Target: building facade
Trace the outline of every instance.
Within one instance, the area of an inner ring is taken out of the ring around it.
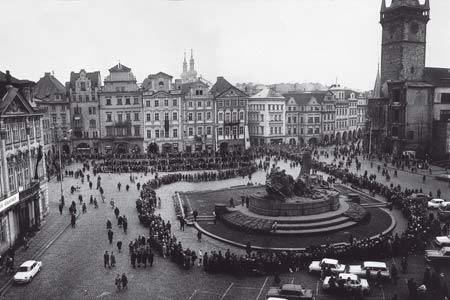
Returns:
[[[104,86],[100,95],[100,148],[102,153],[131,154],[141,153],[143,148],[143,124],[142,93],[136,82],[136,78],[128,67],[120,63],[109,69],[109,74],[104,81]]]
[[[182,106],[183,134],[184,149],[186,152],[215,151],[215,114],[213,97],[210,92],[210,87],[204,82],[199,80],[192,82],[183,84],[182,90],[183,94]]]
[[[99,153],[100,144],[99,142],[100,120],[100,103],[101,77],[99,71],[91,72],[86,72],[83,68],[79,73],[71,72],[70,77],[70,81],[65,85],[69,93],[72,130],[72,149],[80,153]]]
[[[221,151],[240,152],[250,147],[250,142],[248,130],[247,115],[247,107],[248,95],[238,89],[232,85],[223,77],[217,77],[217,81],[212,87],[210,91],[213,96],[216,122],[216,142],[215,149]]]
[[[33,83],[26,81],[21,81],[14,78],[7,72],[6,78],[2,78],[4,74],[0,72],[0,96],[1,100],[0,114],[0,136],[1,140],[0,149],[0,240],[0,253],[4,252],[29,233],[39,229],[42,219],[48,214],[49,210],[45,156],[43,152],[43,142],[42,113],[31,106],[30,102],[32,94],[25,91],[32,87]]]
[[[182,96],[181,91],[178,87],[173,85],[172,76],[162,72],[156,74],[150,75],[144,80],[143,85],[144,121],[144,150],[148,153],[166,153],[183,151],[182,114]]]
[[[248,98],[248,122],[250,141],[252,145],[279,144],[285,142],[286,134],[286,99],[280,94],[269,88],[266,87],[256,94]]]

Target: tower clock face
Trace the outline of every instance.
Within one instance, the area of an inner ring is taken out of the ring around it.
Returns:
[[[410,32],[414,34],[417,34],[419,31],[419,24],[416,22],[414,22],[410,24]]]

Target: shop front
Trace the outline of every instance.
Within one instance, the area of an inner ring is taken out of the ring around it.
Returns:
[[[10,248],[14,243],[17,237],[17,234],[15,229],[13,209],[16,204],[19,203],[19,194],[17,193],[5,199],[0,201],[0,254],[2,254]]]
[[[40,187],[39,182],[33,182],[30,187],[20,192],[19,193],[19,203],[14,209],[15,216],[17,220],[18,228],[18,235],[22,237],[29,233],[34,232],[40,228],[41,211],[40,213]]]

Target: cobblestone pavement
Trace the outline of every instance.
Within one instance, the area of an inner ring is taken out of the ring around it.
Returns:
[[[23,286],[11,286],[4,295],[5,299],[149,299],[263,299],[274,278],[259,277],[241,278],[220,274],[208,275],[197,267],[187,271],[180,268],[170,261],[156,255],[154,267],[131,269],[127,244],[140,234],[147,234],[147,230],[139,224],[135,208],[135,200],[139,197],[135,185],[130,184],[130,192],[125,192],[123,188],[129,182],[128,174],[114,175],[101,174],[107,200],[106,204],[99,201],[99,208],[95,209],[89,205],[87,213],[80,216],[75,229],[69,228],[38,258],[43,262],[43,270],[30,284]],[[191,183],[180,182],[157,189],[157,194],[162,200],[162,206],[159,211],[164,219],[171,221],[175,234],[185,247],[209,252],[213,249],[240,251],[204,236],[202,243],[197,242],[195,229],[188,228],[183,232],[179,230],[171,197],[175,191],[204,190],[221,188],[248,183],[239,178],[219,182]],[[388,299],[393,292],[399,292],[401,296],[407,291],[403,278],[414,276],[418,279],[422,278],[424,263],[423,256],[417,256],[410,259],[410,272],[399,281],[398,288],[390,284],[375,289],[373,295],[367,299]],[[304,272],[283,275],[283,281],[300,283],[319,292],[319,299],[334,299],[320,292],[320,285],[317,278]],[[57,219],[62,223],[69,222],[68,211],[60,217],[55,204],[59,196],[59,185],[53,181],[49,187],[53,205],[48,220],[49,224],[52,217]],[[108,203],[112,197],[122,213],[127,216],[129,223],[128,234],[124,233],[117,225],[113,212]],[[69,178],[64,180],[64,189],[69,190],[70,185],[80,184],[82,197],[88,201],[90,193],[100,199],[97,190],[89,190],[87,184],[76,183],[75,179]],[[122,292],[116,292],[114,284],[114,275],[124,272],[128,275],[129,281],[129,290]],[[103,268],[103,254],[106,250],[115,252],[117,265],[114,269]],[[108,243],[106,232],[106,219],[113,221],[114,237],[112,246]],[[257,172],[252,179],[255,183],[265,183],[265,172]],[[292,169],[281,161],[280,166],[296,177],[299,169]],[[119,239],[124,243],[122,253],[117,253],[115,245]],[[43,226],[40,234],[51,236],[50,226]],[[79,195],[66,195],[66,203],[69,203]],[[119,180],[122,184],[122,191],[118,192],[116,186]],[[148,178],[138,175],[138,181],[145,182]],[[443,269],[444,273],[450,274],[450,270]],[[393,259],[389,264],[398,263]]]

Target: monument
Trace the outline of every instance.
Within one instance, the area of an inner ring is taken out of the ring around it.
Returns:
[[[311,175],[311,152],[307,150],[302,154],[302,167],[299,176],[295,179],[284,171],[277,168],[272,169],[266,180],[266,188],[265,193],[261,192],[255,193],[250,196],[250,201],[249,210],[259,215],[270,216],[300,216],[324,213],[331,211],[339,210],[339,193],[329,187],[327,183],[315,175]]]

